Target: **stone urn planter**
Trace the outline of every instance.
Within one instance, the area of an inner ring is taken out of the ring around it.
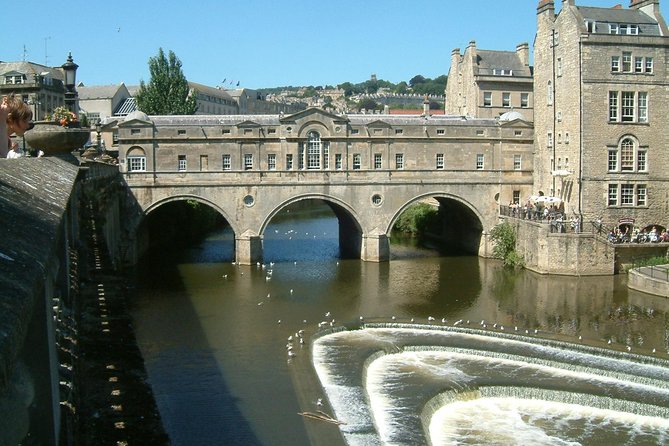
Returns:
[[[70,153],[75,150],[83,147],[90,137],[90,129],[75,127],[65,127],[56,122],[50,121],[36,121],[33,129],[26,132],[24,135],[25,140],[32,148],[42,150],[46,156]]]

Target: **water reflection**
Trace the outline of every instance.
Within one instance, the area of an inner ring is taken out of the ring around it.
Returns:
[[[392,262],[379,264],[339,259],[337,220],[326,207],[305,213],[293,211],[277,217],[265,231],[265,264],[245,268],[234,264],[234,234],[225,229],[192,249],[172,259],[163,253],[149,262],[138,289],[133,315],[139,341],[165,426],[175,445],[224,444],[223,437],[233,444],[289,445],[318,443],[310,425],[297,415],[304,401],[317,401],[316,388],[304,389],[293,385],[295,363],[287,362],[286,339],[302,328],[310,335],[317,331],[319,322],[335,319],[335,324],[357,322],[359,318],[440,324],[443,318],[449,325],[460,320],[493,332],[538,331],[538,335],[623,350],[628,346],[636,352],[666,354],[668,301],[627,290],[623,277],[545,277],[528,272],[508,273],[497,262],[471,257],[441,257],[406,244],[391,245]],[[309,352],[296,348],[297,360]]]

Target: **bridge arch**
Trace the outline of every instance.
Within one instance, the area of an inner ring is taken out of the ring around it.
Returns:
[[[415,196],[400,206],[390,220],[385,233],[390,234],[400,215],[412,205],[429,198],[438,201],[441,212],[445,214],[441,229],[441,233],[437,234],[444,243],[460,251],[475,254],[479,254],[483,236],[485,219],[475,205],[462,197],[445,192],[434,191]]]
[[[219,205],[212,201],[196,195],[186,194],[179,195],[173,195],[154,202],[147,206],[144,212],[145,218],[152,212],[164,205],[171,202],[191,200],[207,205],[217,211],[226,221],[231,227],[234,233],[238,235],[238,228],[236,228],[235,220],[228,215]]]
[[[297,195],[285,200],[273,208],[265,218],[261,225],[259,234],[263,235],[271,221],[279,212],[292,204],[302,201],[311,200],[319,200],[327,204],[333,212],[338,220],[339,232],[339,241],[340,251],[343,257],[348,258],[360,258],[362,243],[364,235],[360,217],[351,205],[335,197],[330,196],[326,194],[310,193]]]

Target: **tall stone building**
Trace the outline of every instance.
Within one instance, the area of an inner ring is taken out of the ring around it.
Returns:
[[[554,0],[540,0],[537,10],[537,30],[534,47],[535,187],[538,192],[563,198],[568,213],[582,214],[584,223],[601,216],[607,226],[631,224],[641,228],[656,224],[666,226],[669,215],[669,160],[666,153],[669,148],[669,105],[667,63],[669,32],[659,10],[659,0],[631,0],[629,7],[599,8],[575,5],[575,0],[563,0],[560,11],[556,15]]]
[[[446,114],[486,118],[495,118],[512,110],[520,112],[524,120],[533,121],[533,89],[532,68],[529,63],[529,45],[525,43],[518,44],[516,51],[495,51],[478,49],[475,41],[471,41],[462,55],[458,47],[452,51],[451,62],[446,90]]]

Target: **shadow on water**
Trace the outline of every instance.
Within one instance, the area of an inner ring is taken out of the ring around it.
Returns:
[[[228,386],[200,325],[200,318],[188,299],[182,298],[187,292],[177,267],[179,263],[194,256],[203,261],[221,261],[217,257],[230,255],[213,241],[207,248],[194,248],[185,252],[169,251],[152,252],[140,263],[144,266],[140,273],[141,280],[138,291],[143,299],[132,308],[135,324],[139,339],[152,339],[151,343],[140,345],[153,391],[160,411],[164,426],[173,445],[243,444],[253,446],[261,444],[254,432],[238,407],[239,401]]]

